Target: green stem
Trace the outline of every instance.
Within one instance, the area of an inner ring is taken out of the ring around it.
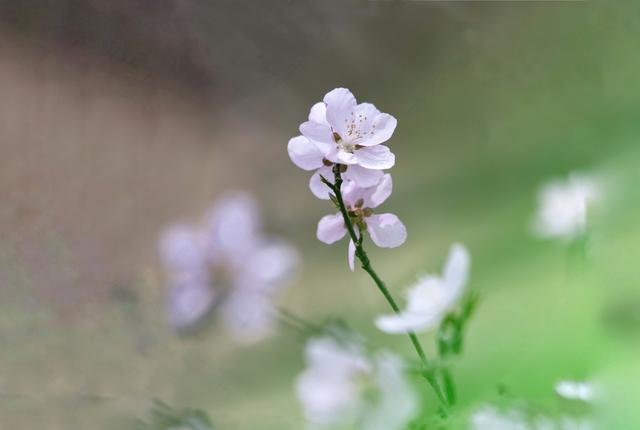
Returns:
[[[360,227],[357,235],[342,196],[341,190],[342,180],[340,169],[342,165],[336,164],[333,169],[334,177],[334,183],[332,184],[324,178],[322,178],[323,182],[334,192],[338,206],[351,239],[354,243],[356,249],[355,253],[361,263],[362,269],[368,273],[394,312],[399,315],[400,310],[389,290],[373,268],[367,254],[364,249],[363,244],[363,231]],[[409,330],[407,333],[415,350],[419,357],[424,369],[422,374],[432,387],[440,401],[445,409],[448,404],[446,397],[432,371],[433,367],[427,358],[423,348],[414,331]]]

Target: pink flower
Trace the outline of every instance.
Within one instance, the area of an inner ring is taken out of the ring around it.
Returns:
[[[276,291],[287,284],[298,263],[297,252],[285,242],[264,235],[256,202],[248,195],[238,193],[228,195],[220,199],[200,225],[177,224],[168,228],[162,235],[160,241],[160,256],[165,269],[167,281],[166,311],[170,326],[179,331],[187,331],[198,327],[213,310],[219,311],[225,325],[237,340],[252,340],[261,338],[272,330],[275,316],[273,296]]]
[[[390,195],[392,191],[392,176],[386,173],[375,186],[362,188],[352,181],[344,181],[341,189],[344,202],[353,221],[354,228],[358,229],[357,224],[363,225],[374,243],[380,247],[392,248],[400,246],[405,242],[407,235],[406,228],[396,215],[387,213],[375,214],[373,210],[383,203]],[[339,212],[334,215],[326,215],[318,222],[317,236],[320,241],[331,244],[341,239],[346,235],[347,231],[342,214]],[[348,255],[349,265],[352,271],[354,270],[355,244],[350,240]]]
[[[357,104],[354,95],[346,88],[337,88],[326,94],[323,101],[312,106],[308,119],[300,127],[301,135],[293,138],[289,141],[288,150],[291,160],[299,167],[305,170],[316,170],[310,181],[311,191],[319,198],[328,199],[328,191],[320,179],[321,174],[328,179],[332,178],[331,167],[335,163],[347,166],[343,174],[344,178],[355,182],[362,187],[370,187],[375,185],[383,175],[382,170],[391,168],[395,163],[395,157],[388,147],[381,144],[391,137],[397,124],[397,120],[387,113],[382,113],[371,104],[367,103]]]

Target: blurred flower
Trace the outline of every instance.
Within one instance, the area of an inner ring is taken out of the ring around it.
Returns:
[[[362,188],[352,181],[343,181],[342,190],[343,200],[355,227],[361,226],[366,229],[374,243],[378,246],[391,248],[400,246],[405,242],[407,235],[406,228],[396,215],[387,213],[379,214],[374,214],[373,209],[382,204],[390,195],[392,191],[392,180],[391,175],[385,173],[375,186]],[[333,215],[324,216],[318,223],[317,232],[318,239],[324,243],[331,244],[341,239],[348,233],[342,214],[339,212]],[[348,258],[350,269],[354,271],[355,244],[351,240],[348,251]]]
[[[501,411],[493,406],[484,406],[473,414],[471,418],[471,430],[595,430],[595,425],[587,418],[564,415],[553,419],[546,416],[538,416],[528,417],[518,409],[513,409],[505,411]]]
[[[355,97],[348,89],[338,88],[326,94],[323,101],[312,106],[308,119],[300,127],[301,136],[293,137],[288,144],[288,152],[292,161],[299,167],[305,170],[316,170],[310,181],[310,188],[315,195],[322,199],[328,199],[328,190],[320,180],[320,174],[329,180],[332,176],[331,167],[334,163],[345,165],[344,178],[356,182],[359,186],[368,187],[375,185],[383,175],[380,170],[392,168],[396,159],[388,147],[381,144],[391,137],[398,122],[390,114],[382,113],[371,104],[367,103],[357,104]]]
[[[307,367],[298,378],[296,384],[296,393],[301,403],[310,429],[324,429],[347,426],[365,430],[394,430],[403,428],[416,412],[417,404],[415,394],[404,373],[403,362],[397,357],[387,352],[378,353],[374,358],[368,357],[358,343],[344,343],[330,337],[310,338],[305,347]]]
[[[250,340],[260,338],[272,330],[274,315],[272,297],[274,292],[288,283],[298,264],[298,254],[288,243],[262,235],[260,215],[255,201],[248,195],[238,193],[228,195],[219,200],[199,226],[177,224],[170,227],[162,234],[160,241],[160,256],[166,271],[168,281],[166,306],[169,323],[178,331],[186,331],[197,327],[214,307],[220,306],[220,312],[225,324],[236,338]]]
[[[500,411],[496,408],[492,406],[484,406],[473,414],[471,418],[471,430],[529,430],[530,428],[522,414],[516,410],[504,411]]]
[[[595,430],[596,428],[595,424],[587,418],[577,418],[569,416],[561,417],[560,422],[558,428],[560,430]]]
[[[442,276],[434,275],[426,275],[421,277],[416,284],[409,290],[407,300],[407,308],[399,314],[391,314],[379,316],[376,320],[376,326],[382,331],[395,334],[410,331],[423,331],[435,327],[455,305],[464,291],[468,278],[470,267],[470,257],[466,248],[459,244],[454,244],[451,248],[444,267]]]
[[[556,393],[562,397],[572,400],[578,400],[586,402],[591,402],[594,398],[595,392],[593,385],[588,382],[580,381],[562,380],[557,383],[555,387]]]
[[[587,224],[587,214],[589,207],[601,197],[601,185],[596,178],[575,173],[571,173],[566,180],[553,180],[542,187],[538,197],[539,205],[533,227],[536,234],[542,237],[555,237],[570,240],[583,233]]]

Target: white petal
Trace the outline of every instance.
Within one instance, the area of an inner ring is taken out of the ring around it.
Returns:
[[[355,254],[356,248],[354,243],[353,240],[349,240],[348,255],[348,262],[350,270],[353,272],[355,267]]]
[[[350,119],[354,109],[356,106],[356,100],[352,93],[347,89],[343,88],[336,88],[325,95],[323,100],[327,107],[326,116],[327,120],[331,126],[341,137],[345,138],[346,134],[346,129],[347,123]]]
[[[434,321],[433,317],[429,315],[424,315],[407,312],[403,312],[399,314],[390,314],[378,316],[375,321],[375,324],[378,329],[389,334],[403,334],[409,331],[419,332],[431,327]]]
[[[365,199],[364,206],[372,208],[378,207],[380,205],[391,195],[393,187],[392,178],[390,174],[384,174],[380,180],[367,196]]]
[[[206,317],[216,301],[217,295],[207,281],[206,276],[202,276],[201,279],[193,279],[187,282],[171,283],[166,292],[166,309],[168,322],[175,330],[182,331],[193,329],[201,323]]]
[[[313,121],[308,121],[300,124],[299,130],[304,136],[313,141],[328,143],[335,143],[335,142],[331,128],[327,125],[318,123]]]
[[[558,382],[555,387],[557,394],[565,398],[572,400],[579,400],[587,402],[594,400],[594,388],[592,384],[582,381],[563,380]]]
[[[329,194],[331,191],[329,187],[324,183],[322,182],[321,177],[322,176],[326,179],[332,183],[334,182],[334,175],[331,167],[325,166],[319,169],[312,175],[310,179],[309,184],[310,189],[315,196],[320,199],[329,200]]]
[[[342,150],[338,150],[336,154],[337,162],[336,160],[337,163],[350,165],[358,163],[358,160],[355,154],[353,153]]]
[[[233,291],[228,299],[224,304],[222,316],[227,328],[235,340],[242,342],[251,342],[260,340],[269,335],[273,332],[276,313],[272,301],[268,296],[241,288]]]
[[[406,228],[396,215],[392,214],[382,214],[378,215],[373,215],[365,219],[367,224],[367,230],[376,246],[392,248],[397,247],[403,244],[407,237]]]
[[[371,370],[371,364],[356,345],[338,343],[335,339],[327,337],[309,339],[305,346],[306,368],[296,380],[296,393],[299,400],[302,405],[305,417],[311,423],[316,424],[323,428],[350,423],[361,410],[362,402],[357,377],[368,374]]]
[[[311,108],[308,119],[310,121],[329,126],[326,117],[326,106],[324,102],[319,102],[315,104]]]
[[[357,163],[364,168],[381,170],[393,167],[395,163],[395,156],[386,145],[376,145],[374,146],[361,148],[356,150],[353,154]]]
[[[326,215],[319,221],[317,231],[317,238],[324,243],[331,244],[341,239],[347,232],[341,212],[334,215]]]
[[[357,201],[361,199],[363,200],[366,198],[370,190],[370,189],[360,187],[356,182],[349,180],[345,180],[341,187],[341,192],[345,203],[349,208],[349,206],[353,207]]]
[[[347,170],[342,175],[345,179],[353,181],[360,187],[370,187],[375,186],[379,182],[382,177],[384,173],[380,170],[367,169],[356,164],[353,164],[348,166]]]
[[[339,158],[339,153],[342,152],[335,144],[331,144],[333,145],[329,145],[329,147],[325,155],[325,158],[329,161],[333,163],[341,163],[340,159]]]
[[[384,113],[380,113],[374,117],[371,128],[369,129],[365,139],[358,142],[360,145],[369,146],[377,145],[386,141],[392,136],[397,124],[397,120],[391,115]]]
[[[443,272],[443,279],[447,289],[448,294],[451,299],[452,304],[456,301],[462,293],[467,283],[470,267],[470,256],[468,251],[462,244],[454,244],[451,248]]]
[[[369,406],[363,416],[362,430],[399,430],[407,428],[408,421],[412,419],[418,410],[419,402],[412,384],[405,370],[405,363],[398,357],[388,352],[381,352],[376,355],[376,387],[378,394],[375,402]]]
[[[207,240],[209,256],[214,261],[218,263],[220,258],[227,259],[240,264],[244,257],[258,242],[261,228],[260,215],[256,201],[250,195],[243,193],[231,193],[220,198],[210,212],[206,220],[207,226]]]
[[[434,327],[438,325],[448,308],[447,298],[445,292],[445,286],[439,277],[432,275],[425,275],[420,278],[414,286],[409,289],[407,297],[407,308],[399,314],[384,315],[379,317],[376,321],[377,327],[384,332],[396,334],[400,333],[404,333],[409,330],[420,332]]]
[[[321,147],[303,136],[298,136],[291,139],[290,140],[287,147],[290,158],[295,165],[305,170],[313,170],[323,166],[323,159],[325,154],[322,150]]]
[[[246,256],[246,264],[244,276],[251,289],[266,291],[271,291],[286,285],[294,276],[298,268],[300,260],[298,253],[294,248],[285,242],[278,240],[265,240],[254,248],[252,252]]]
[[[177,224],[168,228],[161,236],[159,243],[159,252],[162,262],[169,271],[199,271],[206,263],[206,255],[204,247],[204,238],[198,230],[186,224]]]

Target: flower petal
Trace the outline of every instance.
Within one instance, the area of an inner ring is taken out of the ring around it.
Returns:
[[[313,141],[336,144],[335,142],[331,128],[327,125],[318,123],[313,121],[308,121],[300,124],[299,130],[304,136]]]
[[[319,221],[317,231],[317,238],[324,243],[331,244],[341,239],[347,232],[342,215],[338,213],[334,215],[326,215]]]
[[[182,282],[172,282],[166,292],[165,304],[167,317],[168,321],[172,328],[178,331],[188,331],[196,328],[205,320],[217,299],[217,295],[207,281],[206,276],[203,276],[193,280]]]
[[[167,229],[161,236],[159,243],[159,252],[162,262],[167,269],[172,272],[185,272],[199,271],[202,267],[206,265],[206,255],[204,247],[204,239],[198,230],[186,224],[175,224]]]
[[[378,113],[374,118],[371,124],[371,127],[366,135],[366,138],[360,140],[358,143],[363,146],[372,146],[377,145],[386,141],[392,136],[397,125],[397,120],[391,115],[384,113]]]
[[[386,213],[388,214],[373,215],[366,218],[367,225],[367,229],[373,241],[377,246],[382,247],[394,248],[403,244],[407,237],[406,228],[396,215]]]
[[[391,195],[393,187],[392,178],[390,174],[384,174],[380,180],[375,187],[368,193],[363,206],[373,208],[377,207],[380,205]]]
[[[446,285],[448,295],[450,299],[450,303],[454,303],[462,293],[467,283],[470,266],[470,256],[468,251],[462,244],[453,244],[449,253],[443,272],[443,279]]]
[[[355,267],[355,256],[356,248],[354,243],[353,240],[349,240],[348,255],[348,262],[350,270],[353,272]]]
[[[333,129],[344,138],[347,134],[347,125],[357,104],[354,96],[347,88],[336,88],[325,95],[323,100],[327,107],[326,114],[327,120]]]
[[[303,136],[298,136],[289,140],[288,146],[287,148],[290,158],[295,165],[305,170],[310,170],[317,169],[323,166],[323,159],[325,154],[322,150],[320,145],[315,144],[314,142]]]
[[[332,183],[334,182],[334,176],[331,167],[325,166],[317,170],[311,177],[309,183],[309,187],[312,192],[317,198],[325,200],[329,200],[329,193],[331,192],[329,188],[326,184],[322,182],[321,177],[322,176],[326,179]]]
[[[324,102],[319,102],[314,104],[311,109],[308,117],[309,121],[315,122],[321,124],[329,126],[326,117],[326,106]]]
[[[246,283],[254,290],[271,291],[287,285],[294,276],[298,268],[300,260],[299,256],[295,249],[284,241],[279,240],[267,239],[256,246],[251,254],[247,256],[247,265],[243,274]]]
[[[363,187],[370,187],[375,186],[379,182],[383,175],[383,172],[379,170],[374,170],[365,168],[355,164],[349,166],[342,176],[346,179],[355,182],[358,186]]]
[[[430,315],[421,314],[406,312],[402,312],[399,314],[391,314],[381,315],[376,318],[375,324],[378,329],[389,334],[398,334],[405,333],[409,331],[421,332],[432,325],[432,319]]]
[[[372,169],[388,169],[394,166],[395,162],[395,156],[386,145],[376,145],[374,146],[361,148],[356,150],[353,154],[356,160],[356,163],[365,168]]]
[[[219,199],[206,218],[208,252],[209,258],[215,262],[219,262],[221,257],[234,263],[242,265],[245,255],[258,243],[261,227],[260,213],[256,202],[253,197],[247,194],[238,192],[228,194]]]
[[[274,323],[276,314],[274,306],[269,296],[240,287],[235,289],[224,304],[224,308],[222,312],[222,318],[228,330],[235,340],[242,342],[254,342],[262,339],[271,334],[274,329]]]

